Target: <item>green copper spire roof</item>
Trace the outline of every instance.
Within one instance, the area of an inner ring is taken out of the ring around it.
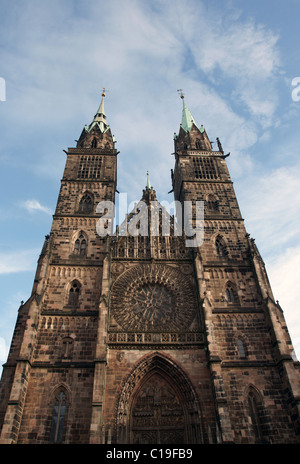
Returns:
[[[105,92],[105,88],[104,88],[102,93],[102,97],[100,105],[96,114],[92,122],[89,126],[85,126],[85,128],[89,133],[95,125],[97,125],[102,133],[106,132],[109,128],[106,121],[106,117],[104,107],[104,98],[106,94]]]
[[[193,124],[197,127],[198,127],[190,111],[186,105],[184,99],[184,95],[181,91],[181,95],[180,95],[183,102],[182,119],[181,127],[187,132],[189,132],[191,129]],[[200,129],[198,128],[202,134],[204,131],[204,127],[201,125]]]
[[[98,110],[94,118],[94,121],[101,122],[102,122],[106,123],[106,119],[104,107],[104,100],[105,94],[103,91],[102,95],[102,99]]]

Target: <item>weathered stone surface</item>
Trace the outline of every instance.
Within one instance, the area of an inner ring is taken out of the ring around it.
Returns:
[[[92,125],[83,130],[76,148],[69,148],[50,235],[46,239],[39,260],[31,298],[20,307],[8,360],[3,369],[0,393],[0,411],[1,443],[175,443],[299,443],[299,363],[292,359],[292,345],[281,308],[274,300],[264,265],[254,241],[246,232],[220,142],[215,152],[204,129],[193,125],[188,133],[181,127],[175,139],[175,164],[172,179],[175,201],[204,201],[204,243],[198,248],[186,248],[184,236],[176,236],[174,219],[161,208],[156,236],[134,236],[124,233],[126,222],[115,237],[99,237],[95,229],[99,216],[95,209],[100,200],[114,200],[116,187],[117,152],[104,115],[100,112]],[[146,187],[141,198],[149,206],[157,201],[155,189]],[[163,220],[170,228],[170,235],[163,234]],[[134,221],[137,211],[133,211],[125,221]],[[146,227],[151,231],[151,217]]]

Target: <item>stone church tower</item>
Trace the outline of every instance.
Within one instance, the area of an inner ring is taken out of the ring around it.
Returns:
[[[187,247],[187,237],[175,220],[158,201],[148,178],[141,200],[112,235],[98,233],[101,228],[109,232],[111,224],[106,217],[107,210],[98,208],[102,201],[115,202],[118,152],[105,114],[103,98],[92,123],[84,128],[75,148],[69,148],[50,235],[46,239],[39,259],[31,297],[20,306],[8,359],[3,368],[0,393],[0,417],[1,443],[164,444],[231,443],[299,443],[299,413],[300,392],[299,363],[292,357],[293,349],[281,307],[274,299],[262,258],[254,242],[246,232],[226,163],[226,159],[219,139],[215,151],[203,126],[197,126],[181,94],[183,103],[182,122],[174,140],[175,165],[171,175],[174,199],[192,225],[197,226],[196,201],[204,206],[204,230],[203,243]],[[193,204],[192,215],[185,214],[188,204]]]

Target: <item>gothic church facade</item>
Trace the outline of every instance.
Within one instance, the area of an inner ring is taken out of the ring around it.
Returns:
[[[66,163],[50,234],[46,238],[39,258],[31,296],[19,309],[8,359],[3,368],[0,392],[0,442],[24,444],[52,443],[111,444],[299,443],[300,430],[299,415],[300,393],[299,362],[293,358],[293,348],[281,307],[274,299],[263,261],[253,239],[246,232],[220,141],[215,151],[203,126],[197,126],[182,96],[183,108],[179,133],[174,135],[175,163],[171,176],[174,199],[184,208],[185,202],[204,202],[204,237],[201,246],[186,247],[186,235],[176,233],[176,220],[162,208],[158,208],[157,234],[151,234],[153,219],[150,213],[158,203],[155,191],[148,180],[141,199],[146,208],[148,233],[131,235],[129,225],[138,224],[141,211],[138,204],[113,235],[98,235],[97,226],[100,216],[96,206],[103,201],[114,202],[116,196],[118,151],[105,115],[103,94],[100,106],[91,124],[84,128],[75,148],[68,148]],[[163,234],[163,223],[168,225],[169,233]],[[189,219],[195,222],[195,214]]]

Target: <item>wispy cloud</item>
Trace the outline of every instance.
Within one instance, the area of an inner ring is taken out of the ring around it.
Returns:
[[[0,362],[1,364],[7,360],[8,353],[9,349],[9,347],[6,343],[5,339],[2,337],[0,337]]]
[[[120,15],[120,4],[124,3],[113,0],[105,5],[105,15],[101,1],[92,3],[82,16],[75,16],[73,2],[52,2],[41,7],[36,4],[35,15],[31,14],[32,2],[23,6],[21,15],[15,10],[16,31],[22,31],[22,42],[17,33],[13,39],[18,41],[18,57],[12,55],[10,49],[6,51],[5,61],[9,63],[12,76],[16,66],[22,69],[23,87],[16,96],[21,103],[14,108],[30,126],[46,128],[51,124],[58,126],[74,115],[84,117],[83,110],[88,114],[89,98],[95,98],[95,91],[100,92],[101,84],[110,87],[110,109],[123,123],[127,121],[125,142],[137,143],[134,131],[135,125],[129,125],[129,114],[143,131],[153,135],[158,127],[165,127],[168,120],[177,126],[178,122],[170,113],[170,92],[174,103],[175,90],[184,83],[190,105],[200,104],[205,112],[205,123],[212,126],[238,131],[241,126],[243,130],[244,149],[250,147],[258,138],[253,125],[245,124],[249,116],[256,118],[260,124],[271,123],[277,103],[273,84],[279,64],[276,35],[252,20],[243,19],[231,14],[224,15],[222,10],[206,6],[203,2],[192,0],[186,4],[179,0],[168,2],[126,2]],[[245,108],[245,113],[237,113],[236,102]],[[222,92],[224,79],[230,91]],[[47,33],[47,46],[42,38]],[[117,140],[122,142],[119,129]],[[68,23],[68,34],[64,31]],[[69,69],[76,69],[75,75]],[[168,112],[162,110],[164,105]]]
[[[27,200],[21,203],[21,207],[25,208],[29,213],[42,212],[50,215],[52,213],[51,209],[45,206],[41,205],[39,201],[34,199],[30,199],[32,200]]]
[[[299,278],[300,254],[300,246],[289,248],[283,253],[272,258],[268,264],[268,272],[273,289],[276,289],[274,297],[279,300],[279,302],[283,310],[287,324],[298,359],[300,359],[300,316],[298,308],[299,306],[300,293]]]
[[[22,300],[26,300],[28,293],[27,288],[24,292],[20,288],[20,281],[17,283],[15,288],[12,292],[8,297],[4,297],[1,302],[0,315],[0,377],[2,372],[2,364],[7,361],[7,358],[12,337],[15,326],[17,314],[18,309]],[[16,288],[19,288],[17,291],[16,292]],[[22,276],[21,278],[22,282],[23,280]]]
[[[245,210],[241,212],[245,215],[247,228],[251,234],[253,230],[258,237],[260,242],[264,245],[264,252],[271,255],[276,254],[286,246],[298,245],[300,232],[300,193],[299,188],[300,164],[293,165],[295,166],[278,168],[266,173],[262,176],[257,173],[245,182],[239,196],[240,204],[245,205]]]
[[[19,273],[19,272],[32,271],[36,268],[37,259],[41,250],[35,249],[31,249],[29,250],[22,250],[11,252],[4,253],[0,253],[0,274]]]

